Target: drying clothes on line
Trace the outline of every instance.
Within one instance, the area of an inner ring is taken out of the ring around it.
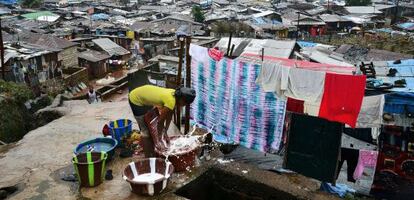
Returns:
[[[262,64],[260,72],[256,80],[256,83],[261,86],[262,90],[266,92],[274,92],[279,96],[277,97],[282,97],[284,98],[283,94],[286,89],[287,89],[289,72],[290,67],[285,67],[280,64],[280,62],[270,63],[266,62]]]
[[[319,113],[319,117],[321,117],[332,121],[341,122],[350,126],[354,128],[360,111],[365,89],[365,82],[366,76],[345,75],[337,74],[326,73],[324,88],[324,92]]]
[[[362,141],[365,142],[369,143],[374,144],[374,140],[372,136],[372,128],[356,128],[354,129],[345,127],[344,129],[344,133],[354,138]],[[361,149],[359,148],[358,148],[356,149]]]
[[[208,53],[208,48],[207,48],[200,46],[192,44],[190,44],[190,46],[189,53],[193,61],[194,60],[206,61],[210,59],[210,57]]]
[[[309,102],[305,101],[304,104],[304,113],[309,115],[312,116],[319,116],[320,104],[320,102]]]
[[[356,181],[353,177],[358,161],[359,154],[359,150],[347,148],[341,148],[341,158],[339,163],[338,165],[337,174],[338,176],[340,172],[343,164],[346,160],[347,164],[347,180],[350,182],[354,182]]]
[[[344,148],[359,150],[359,149],[372,150],[372,151],[377,150],[377,145],[364,141],[361,140],[351,136],[345,133],[346,134],[342,134],[342,138],[341,147]]]
[[[299,113],[303,113],[304,111],[304,101],[298,100],[292,98],[288,98],[287,101],[286,110],[292,112]]]
[[[365,167],[367,167],[375,169],[377,161],[378,153],[377,151],[370,151],[361,149],[359,152],[359,157],[357,166],[353,175],[353,178],[356,180],[360,179],[363,173]]]
[[[364,97],[362,102],[361,109],[358,116],[357,123],[356,127],[361,128],[363,128],[380,127],[382,123],[382,119],[384,103],[384,95],[378,95],[374,96],[366,96]]]
[[[191,106],[191,114],[192,120],[208,129],[214,126],[213,133],[217,135],[223,135],[245,147],[266,152],[277,152],[281,143],[286,105],[285,101],[279,100],[274,93],[265,93],[255,82],[260,72],[260,64],[253,64],[225,58],[216,63],[213,59],[197,60],[193,59],[191,67],[192,87],[196,90],[197,96]]]
[[[398,92],[394,93],[386,94],[385,97],[384,111],[385,113],[406,114],[410,114],[410,113],[414,115],[414,93],[402,92]]]
[[[284,94],[288,97],[300,100],[307,102],[320,102],[323,94],[324,88],[325,76],[325,72],[302,69],[296,68],[292,68],[289,72],[288,86],[286,91]]]
[[[292,113],[288,135],[288,142],[285,155],[284,164],[284,168],[292,170],[306,176],[314,178],[321,181],[335,182],[337,176],[336,169],[338,162],[339,153],[343,125],[336,122],[331,122],[327,120],[315,117],[300,114]],[[355,159],[355,166],[357,161]],[[351,176],[353,175],[353,170]]]
[[[221,51],[217,49],[212,48],[208,50],[208,55],[213,59],[216,61],[220,61],[224,56],[224,52]]]

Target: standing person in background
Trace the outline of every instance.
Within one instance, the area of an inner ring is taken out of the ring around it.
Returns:
[[[87,93],[87,101],[90,103],[88,104],[97,103],[99,101],[98,92],[93,89],[95,88],[91,85],[90,84],[89,89]]]
[[[130,91],[129,96],[129,101],[132,111],[141,131],[141,138],[145,155],[147,157],[154,157],[154,143],[148,128],[144,120],[144,116],[147,112],[155,107],[159,107],[159,120],[157,128],[158,130],[159,138],[164,138],[168,144],[169,140],[167,133],[168,128],[172,119],[174,108],[184,106],[192,103],[196,95],[194,89],[182,87],[175,90],[151,85],[143,85],[145,86],[138,87]]]

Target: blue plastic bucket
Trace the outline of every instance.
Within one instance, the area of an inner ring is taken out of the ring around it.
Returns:
[[[92,139],[81,142],[75,149],[74,152],[77,156],[78,155],[82,153],[93,152],[104,152],[108,154],[108,160],[112,159],[114,155],[115,151],[115,147],[116,147],[118,143],[116,139],[101,137],[100,137]]]
[[[118,146],[121,145],[122,141],[122,137],[125,136],[129,135],[132,131],[132,121],[128,119],[117,119],[119,120],[109,122],[109,127],[112,137],[118,141]]]

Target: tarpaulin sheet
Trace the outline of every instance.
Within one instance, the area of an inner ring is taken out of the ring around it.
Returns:
[[[301,48],[308,47],[315,47],[317,44],[313,42],[303,41],[297,41],[297,43]]]
[[[397,25],[398,27],[406,30],[414,30],[414,23],[412,22],[405,22],[407,23],[402,23]]]
[[[214,126],[213,130],[214,134],[224,135],[233,141],[245,147],[266,152],[273,152],[278,151],[283,130],[285,107],[285,102],[277,99],[274,93],[265,93],[261,89],[255,82],[260,71],[260,65],[254,64],[224,58],[217,62],[209,57],[205,60],[199,60],[193,59],[191,66],[192,86],[196,91],[196,97],[194,101],[191,105],[191,116],[194,121],[209,129]]]
[[[390,68],[397,67],[413,66],[414,66],[414,59],[404,59],[406,60],[401,60],[401,63],[398,64],[394,64],[395,61],[387,61],[387,63],[388,67],[392,67]]]
[[[414,93],[404,92],[396,92],[394,93],[387,94],[383,97],[385,97],[384,112],[386,113],[405,114],[410,113],[414,113]]]
[[[286,168],[304,175],[321,181],[330,182],[335,182],[338,162],[341,144],[342,124],[336,122],[332,122],[316,117],[298,114],[292,114],[288,136],[287,150],[285,156],[284,166]]]

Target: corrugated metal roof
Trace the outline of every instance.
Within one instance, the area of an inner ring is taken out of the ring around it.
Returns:
[[[378,7],[372,6],[348,6],[344,7],[349,13],[354,14],[380,14],[383,12],[381,11],[380,11]]]
[[[337,22],[352,21],[348,19],[338,15],[328,14],[323,14],[318,16],[325,22]]]
[[[45,16],[59,16],[49,11],[39,11],[41,12],[37,12],[29,13],[21,15],[23,17],[29,19],[36,20],[40,17]]]
[[[304,47],[301,53],[310,59],[319,63],[329,64],[333,65],[342,66],[350,66],[348,67],[354,66],[344,61],[344,59],[337,56],[331,56],[332,52],[329,54],[319,50],[318,47],[306,47],[305,49]]]
[[[231,44],[235,46],[232,56],[238,56],[245,53],[252,54],[261,55],[262,48],[264,48],[264,56],[272,56],[282,58],[289,58],[297,42],[293,40],[273,40],[267,39],[263,40],[259,39],[237,38],[232,38]],[[222,38],[216,45],[221,51],[226,52],[227,50],[228,42],[229,38]]]
[[[99,46],[102,50],[106,51],[109,55],[113,56],[114,55],[125,55],[130,53],[130,52],[107,38],[102,38],[93,40],[91,41],[95,43],[95,44]]]
[[[78,54],[78,57],[92,62],[96,62],[101,61],[107,59],[109,59],[111,56],[105,53],[102,53],[97,51],[91,50],[87,50],[89,51],[84,51]]]

